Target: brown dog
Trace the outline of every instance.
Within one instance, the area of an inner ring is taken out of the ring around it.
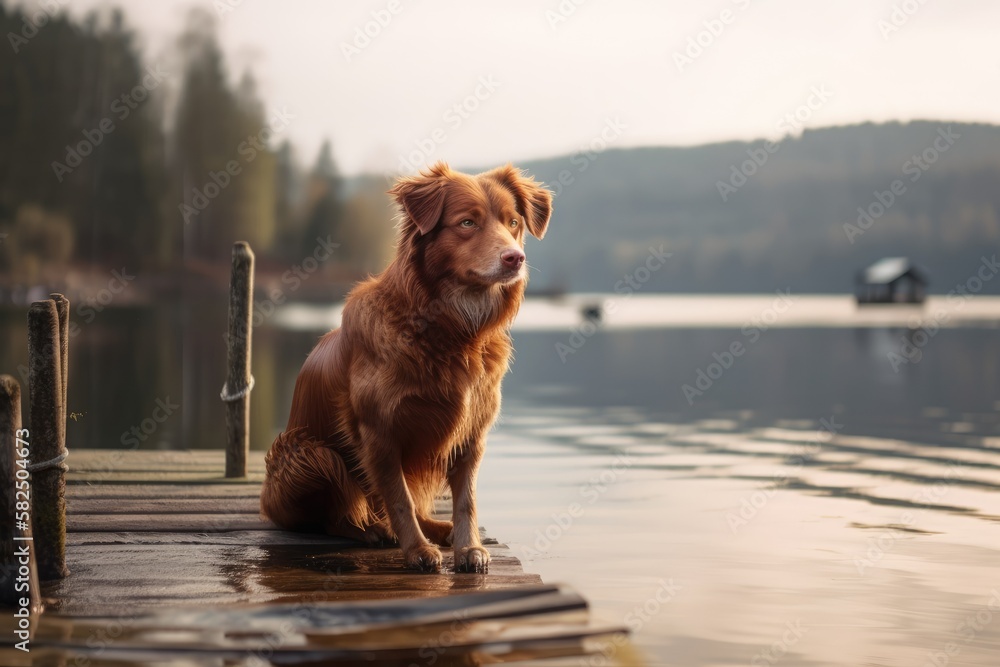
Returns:
[[[262,513],[282,528],[322,527],[329,533],[375,543],[398,539],[407,567],[436,572],[443,562],[440,550],[431,544],[453,544],[456,570],[486,572],[490,558],[480,541],[475,500],[477,471],[484,451],[486,434],[497,417],[501,400],[501,382],[511,355],[509,328],[522,301],[527,277],[523,248],[526,232],[542,239],[551,214],[551,194],[510,165],[474,176],[454,172],[442,162],[416,177],[402,179],[390,190],[401,210],[396,256],[384,272],[358,285],[347,297],[341,328],[327,333],[305,361],[296,382],[289,422],[268,451],[261,500]],[[453,495],[453,523],[432,520],[433,500],[448,482]]]

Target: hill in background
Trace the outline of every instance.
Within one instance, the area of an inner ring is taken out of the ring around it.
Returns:
[[[564,288],[573,291],[613,291],[617,282],[645,262],[651,245],[673,253],[666,266],[652,274],[642,291],[695,292],[766,292],[789,287],[794,293],[842,293],[852,291],[855,272],[882,257],[906,255],[928,271],[931,292],[945,293],[975,274],[983,257],[997,253],[1000,228],[1000,126],[922,121],[909,123],[869,124],[811,130],[767,148],[767,142],[733,142],[685,148],[659,147],[609,150],[519,164],[557,191],[554,217],[544,242],[530,243],[533,289]],[[987,283],[983,293],[1000,293],[1000,280]],[[860,216],[859,207],[874,214],[870,220]]]

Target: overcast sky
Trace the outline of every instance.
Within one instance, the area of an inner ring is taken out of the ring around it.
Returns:
[[[454,0],[281,0],[131,0],[124,4],[130,24],[139,30],[147,60],[166,59],[167,48],[182,27],[187,8],[200,5],[217,14],[217,7],[234,6],[219,16],[220,36],[234,77],[252,66],[267,104],[295,115],[286,131],[306,163],[312,163],[323,137],[330,137],[342,172],[399,170],[402,157],[424,161],[445,158],[454,164],[475,166],[572,153],[603,133],[615,146],[690,145],[721,140],[776,136],[781,119],[798,110],[800,120],[784,128],[917,118],[1000,122],[1000,3],[989,0],[706,0],[694,2],[639,0],[507,0],[501,3]],[[362,48],[355,47],[356,29],[373,20],[372,11],[392,18]],[[70,12],[108,4],[99,0],[69,0]],[[688,49],[691,38],[702,42],[701,53]],[[618,123],[618,132],[604,130],[609,121]],[[467,112],[453,110],[466,99]]]

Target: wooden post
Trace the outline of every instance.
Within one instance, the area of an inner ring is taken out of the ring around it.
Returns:
[[[66,520],[64,451],[60,439],[60,422],[64,417],[61,361],[62,357],[58,308],[53,300],[34,302],[29,309],[28,320],[30,425],[32,462],[32,517],[40,580],[61,579],[69,574],[65,561]]]
[[[247,242],[237,242],[233,247],[228,330],[228,375],[221,397],[226,404],[227,441],[225,477],[244,477],[247,473],[247,461],[249,446],[249,416],[250,392],[252,388],[251,361],[252,315],[254,268],[254,255]]]
[[[67,399],[68,386],[69,344],[68,327],[70,302],[65,296],[59,293],[51,293],[50,298],[56,305],[59,322],[60,360],[62,403],[63,408],[59,415],[59,430],[61,450],[66,448],[66,435],[68,404]]]
[[[30,454],[31,435],[21,432],[21,415],[20,386],[14,378],[8,375],[0,375],[0,529],[0,567],[4,568],[0,580],[0,607],[22,609],[27,607],[30,612],[39,610],[40,592],[30,520],[19,523],[22,519],[17,516],[30,517],[30,501],[27,510],[18,510],[17,503],[22,502],[25,496],[31,496],[27,470],[17,465],[18,450],[24,450],[23,443],[27,442],[29,446],[28,452],[21,452]],[[24,470],[19,476],[17,470]],[[22,589],[26,582],[28,589]],[[27,599],[27,606],[21,603]]]

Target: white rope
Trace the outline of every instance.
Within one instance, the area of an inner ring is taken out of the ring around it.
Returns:
[[[64,471],[68,469],[67,466],[62,465],[65,460],[69,455],[69,451],[65,448],[63,448],[60,454],[54,458],[46,461],[27,465],[26,469],[30,472],[34,473],[57,467],[61,467]]]
[[[225,383],[220,394],[221,401],[230,402],[238,400],[248,395],[253,388],[255,383],[255,379],[253,375],[251,375],[248,385],[239,391],[233,394],[228,394],[228,383]]]

